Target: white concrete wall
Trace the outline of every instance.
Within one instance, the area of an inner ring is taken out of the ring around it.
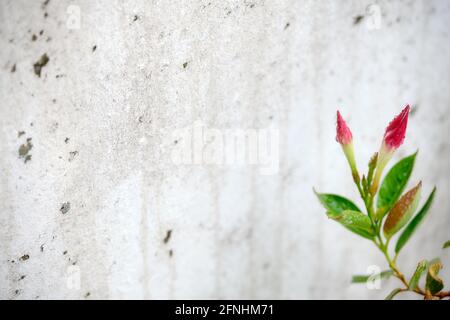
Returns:
[[[424,1],[308,1],[298,0],[186,1],[62,1],[0,0],[0,299],[89,298],[311,298],[381,298],[397,285],[394,279],[377,291],[348,283],[353,273],[364,273],[369,265],[386,266],[380,253],[367,241],[359,239],[325,217],[312,192],[312,187],[356,197],[345,161],[334,138],[335,109],[340,108],[354,132],[358,163],[363,167],[378,146],[386,123],[408,102],[415,106],[405,143],[395,159],[421,149],[412,182],[422,179],[427,194],[435,183],[439,189],[432,214],[400,257],[399,265],[409,273],[419,259],[440,255],[447,264],[442,275],[450,282],[449,252],[443,253],[439,247],[449,238],[450,216],[449,183],[450,30],[450,2],[445,0]],[[186,139],[176,130],[200,123],[222,135],[228,129],[279,130],[279,172],[264,176],[257,165],[234,166],[213,164],[179,165],[170,156],[182,148]],[[45,52],[50,59],[38,78],[32,66]],[[29,137],[33,148],[19,157],[19,148]],[[381,9],[380,24],[372,13],[370,7]],[[80,9],[80,25],[68,18]],[[68,201],[71,207],[64,215],[60,209]],[[170,240],[164,241],[168,230],[172,230]]]

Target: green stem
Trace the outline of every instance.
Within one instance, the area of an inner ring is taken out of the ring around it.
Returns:
[[[353,176],[355,178],[353,179],[356,186],[366,207],[367,213],[374,228],[376,235],[375,239],[373,241],[376,246],[381,250],[387,261],[391,270],[392,270],[395,276],[404,284],[406,288],[401,290],[405,291],[409,290],[409,284],[405,277],[400,271],[396,265],[395,258],[393,261],[391,258],[388,251],[389,239],[384,243],[380,233],[381,229],[381,222],[374,221],[373,201],[375,194],[369,191],[367,194],[364,193],[361,187],[359,179],[356,179],[354,174]],[[418,289],[415,291],[417,292],[422,294],[422,290]]]
[[[392,260],[388,250],[390,239],[388,237],[384,243],[381,233],[382,219],[378,222],[376,218],[373,207],[373,201],[378,189],[378,184],[381,174],[381,172],[385,165],[381,164],[382,168],[377,167],[374,181],[370,184],[366,193],[361,186],[361,180],[359,179],[359,175],[355,167],[352,166],[352,172],[353,180],[364,203],[369,218],[375,231],[375,238],[372,240],[376,246],[380,249],[387,261],[390,269],[392,270],[394,276],[398,278],[406,287],[401,289],[401,291],[412,291],[425,297],[425,299],[430,298],[430,293],[425,291],[418,287],[413,290],[409,290],[410,286],[404,275],[399,269],[396,264],[398,254],[397,252]],[[450,291],[448,292],[442,292],[433,296],[441,299],[445,297],[450,297]]]

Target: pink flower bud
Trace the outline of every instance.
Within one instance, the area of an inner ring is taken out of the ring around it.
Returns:
[[[352,134],[346,123],[342,117],[339,111],[337,111],[336,140],[339,144],[340,143],[351,169],[354,181],[359,183],[359,176],[356,165],[354,153],[353,141]]]
[[[404,140],[408,121],[408,117],[410,109],[409,105],[407,105],[398,116],[391,121],[386,129],[384,136],[384,143],[388,150],[394,150],[398,148],[402,144]]]
[[[377,165],[373,182],[370,191],[374,195],[378,189],[379,182],[383,171],[385,167],[390,160],[394,153],[397,148],[403,143],[407,126],[410,108],[408,104],[398,116],[397,116],[391,121],[386,129],[383,140],[380,150],[378,154],[378,158]]]
[[[342,145],[346,145],[351,143],[352,141],[352,134],[345,121],[342,117],[339,111],[337,111],[336,139],[336,141]]]

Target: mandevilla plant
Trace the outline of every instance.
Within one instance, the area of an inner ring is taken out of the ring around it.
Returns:
[[[362,237],[372,241],[383,254],[387,261],[389,269],[380,273],[379,277],[386,277],[394,276],[401,281],[402,287],[393,290],[385,299],[391,299],[400,292],[411,291],[423,296],[426,300],[450,298],[450,291],[442,291],[444,287],[443,280],[437,275],[443,266],[439,258],[428,261],[424,260],[420,261],[413,275],[409,279],[397,268],[397,259],[402,249],[424,219],[430,208],[436,192],[435,187],[419,211],[414,215],[420,201],[422,182],[418,183],[408,191],[402,195],[413,169],[417,152],[402,159],[391,168],[380,184],[383,172],[394,153],[404,141],[410,108],[408,104],[398,116],[391,121],[386,129],[380,149],[370,160],[368,166],[368,172],[361,177],[358,171],[355,160],[352,133],[338,110],[337,113],[337,132],[336,139],[342,148],[350,167],[353,180],[365,206],[366,214],[362,211],[350,200],[340,195],[332,194],[316,193],[321,204],[325,207],[327,216],[343,225],[347,229]],[[393,258],[390,252],[389,245],[393,238],[401,229],[402,231],[396,242]],[[353,276],[353,282],[366,282],[370,276]],[[420,280],[426,272],[425,286],[420,286]],[[443,245],[444,249],[450,246],[450,240]]]

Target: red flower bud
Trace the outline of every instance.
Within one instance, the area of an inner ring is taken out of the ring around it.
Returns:
[[[403,143],[407,126],[410,108],[408,104],[398,116],[397,116],[391,121],[386,129],[383,139],[383,143],[379,152],[376,170],[375,175],[370,191],[374,195],[378,189],[378,185],[383,171],[386,165],[390,160],[396,149]]]
[[[337,111],[337,119],[336,132],[337,130],[336,137],[336,141],[338,142],[342,145],[346,145],[352,142],[352,134],[346,123],[342,117],[339,111]]]
[[[336,140],[339,144],[340,143],[351,169],[354,181],[359,183],[359,175],[357,169],[354,155],[354,151],[352,134],[346,123],[342,117],[339,111],[337,111]]]
[[[407,105],[398,116],[391,121],[386,129],[384,136],[384,143],[388,150],[394,150],[398,148],[402,144],[404,140],[408,121],[408,117],[410,109],[409,105]]]

